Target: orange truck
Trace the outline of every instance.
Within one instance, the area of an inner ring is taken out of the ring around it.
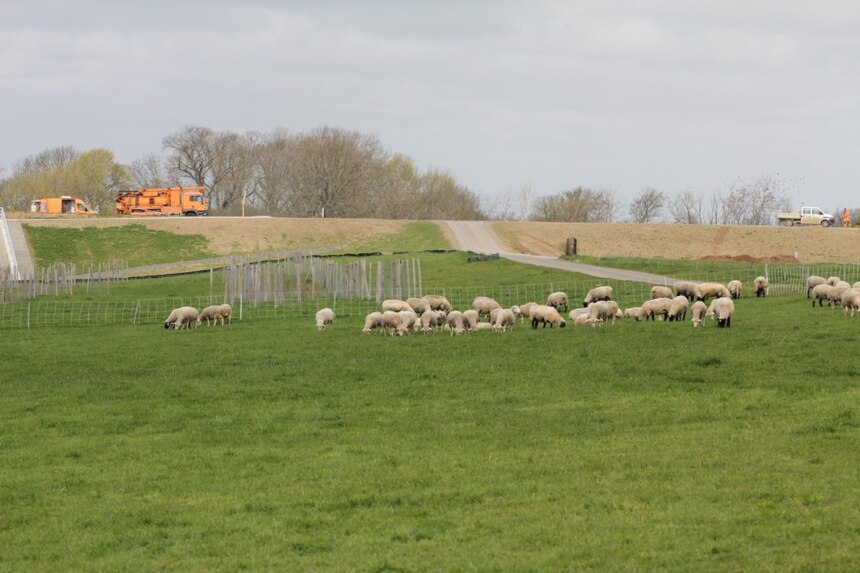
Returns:
[[[206,187],[199,186],[191,187],[145,188],[117,191],[115,214],[134,215],[208,216],[208,202],[206,198]]]
[[[34,213],[63,214],[95,214],[96,212],[85,203],[81,199],[69,196],[62,196],[60,197],[35,199],[31,205],[30,210]]]

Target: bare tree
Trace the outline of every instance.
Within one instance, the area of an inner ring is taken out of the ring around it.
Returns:
[[[486,218],[479,196],[457,182],[450,173],[438,170],[430,170],[420,177],[420,189],[418,195],[416,218],[440,220],[450,219],[457,220],[478,220]]]
[[[163,157],[156,153],[151,153],[131,162],[126,168],[135,186],[143,188],[153,188],[166,187],[175,184],[168,179],[168,175],[165,166],[165,161]]]
[[[661,215],[666,199],[665,194],[653,188],[650,187],[643,190],[632,202],[629,209],[632,222],[637,223],[651,223],[658,219]]]
[[[531,218],[540,221],[598,222],[611,222],[616,215],[618,204],[614,194],[609,190],[596,191],[582,187],[577,188],[554,195],[540,197],[534,202]]]
[[[672,200],[668,202],[667,207],[674,223],[689,224],[700,224],[704,222],[703,211],[703,198],[699,195],[695,195],[690,189],[677,194]]]
[[[254,197],[264,212],[273,215],[289,214],[289,189],[288,185],[290,138],[286,132],[276,132],[262,138],[256,148],[256,168],[253,182],[254,188]]]

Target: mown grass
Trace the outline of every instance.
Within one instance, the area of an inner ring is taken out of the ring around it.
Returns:
[[[130,224],[113,227],[57,228],[45,226],[30,226],[25,223],[24,227],[34,255],[36,266],[46,266],[55,262],[73,263],[79,266],[120,261],[132,266],[138,266],[211,257],[211,253],[207,249],[207,240],[201,235],[182,235],[150,229],[140,224]]]
[[[340,247],[339,252],[380,252],[384,253],[411,252],[430,250],[444,250],[453,248],[437,223],[425,221],[406,223],[401,231],[382,235],[361,237],[351,236],[343,237],[337,246]]]
[[[0,568],[11,570],[225,570],[248,569],[405,571],[432,570],[807,570],[856,571],[860,564],[860,507],[857,497],[860,364],[849,359],[857,345],[856,322],[825,309],[812,311],[803,297],[740,299],[732,329],[691,328],[689,324],[623,322],[612,327],[533,330],[524,326],[504,335],[487,332],[455,338],[443,334],[397,338],[359,335],[360,320],[339,320],[331,331],[317,334],[310,319],[237,322],[228,327],[174,333],[157,327],[61,328],[4,335],[4,373],[0,406]]]

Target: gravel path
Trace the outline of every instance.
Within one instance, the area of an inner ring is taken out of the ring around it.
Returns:
[[[442,221],[451,231],[457,242],[457,247],[463,250],[484,254],[492,254],[497,253],[503,258],[520,263],[564,270],[601,278],[641,282],[653,284],[672,285],[680,279],[636,271],[607,268],[561,260],[553,257],[529,255],[506,251],[497,238],[488,222],[484,221]]]

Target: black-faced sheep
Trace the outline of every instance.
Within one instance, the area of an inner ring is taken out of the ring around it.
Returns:
[[[830,301],[831,291],[835,288],[825,283],[821,283],[813,287],[811,291],[812,305],[814,307],[817,300],[819,302],[819,306],[823,306],[824,300],[827,300],[830,305]]]
[[[559,291],[550,294],[547,299],[546,305],[555,308],[561,312],[567,312],[568,308],[568,297],[566,293]]]
[[[731,319],[734,312],[734,303],[730,297],[720,297],[713,300],[708,309],[705,315],[711,318],[717,320],[718,327],[731,327]]]
[[[670,308],[672,300],[673,299],[665,298],[652,299],[645,301],[640,308],[640,313],[642,320],[656,320],[656,315],[661,315],[664,320],[665,320]]]
[[[679,295],[671,299],[671,303],[668,311],[666,315],[669,321],[682,321],[686,319],[686,315],[689,303],[688,299],[684,295]]]
[[[566,322],[561,316],[555,308],[544,305],[537,305],[531,308],[532,326],[535,330],[539,324],[543,324],[544,329],[548,323],[551,328],[556,324],[563,328],[566,326]]]
[[[593,302],[611,300],[613,292],[613,288],[609,286],[597,286],[599,287],[592,288],[586,295],[583,302],[583,307],[586,307]]]
[[[188,306],[184,306],[172,310],[169,316],[164,322],[164,328],[167,329],[173,328],[177,330],[192,328],[192,325],[196,326],[199,314],[198,310],[193,307]]]
[[[730,294],[730,298],[735,299],[739,299],[743,288],[741,281],[737,280],[733,280],[726,284],[727,289]]]
[[[755,293],[757,298],[766,296],[769,285],[769,282],[767,278],[763,276],[757,276],[754,280]]]
[[[330,308],[326,307],[318,311],[315,316],[315,321],[316,327],[318,331],[322,331],[329,325],[333,324],[335,316],[334,311]]]
[[[700,300],[701,296],[698,287],[695,283],[684,281],[678,281],[673,285],[676,295],[684,295],[689,301]]]

